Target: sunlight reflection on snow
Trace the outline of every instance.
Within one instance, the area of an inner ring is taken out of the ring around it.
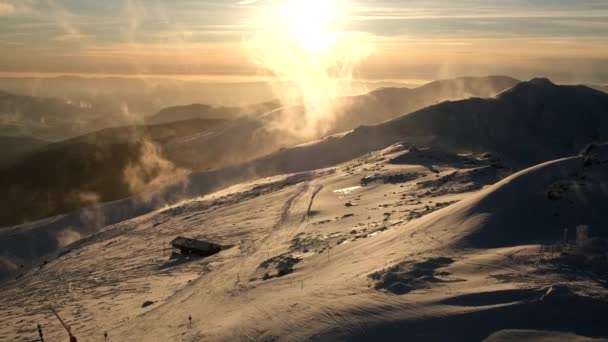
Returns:
[[[354,186],[352,187],[351,187],[335,190],[333,192],[339,195],[346,195],[362,187],[360,186]]]

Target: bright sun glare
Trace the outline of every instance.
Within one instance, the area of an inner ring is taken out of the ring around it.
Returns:
[[[349,85],[353,72],[359,61],[367,55],[368,49],[362,39],[346,31],[348,19],[348,0],[276,0],[273,6],[263,8],[254,22],[260,27],[247,43],[253,61],[266,72],[272,73],[278,82],[272,84],[277,97],[286,107],[284,119],[278,120],[276,125],[302,136],[315,137],[326,132],[336,114],[336,99],[349,91]]]
[[[339,13],[336,2],[331,0],[290,0],[279,8],[279,17],[282,22],[288,36],[291,41],[299,46],[304,52],[312,54],[323,54],[328,52],[337,40],[336,27]]]

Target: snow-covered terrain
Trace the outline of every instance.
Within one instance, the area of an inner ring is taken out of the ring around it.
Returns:
[[[138,196],[108,203],[97,204],[65,215],[28,223],[0,230],[0,256],[26,268],[32,267],[39,258],[56,251],[66,243],[66,234],[72,240],[91,234],[101,227],[128,219],[182,199],[206,194],[246,180],[333,166],[372,151],[384,148],[402,139],[398,135],[381,133],[373,137],[360,130],[347,135],[339,134],[293,148],[286,148],[259,160],[244,164],[240,163],[277,150],[281,146],[287,146],[307,140],[279,131],[268,131],[261,120],[243,118],[226,124],[216,125],[186,121],[159,126],[121,128],[105,130],[56,144],[51,152],[33,156],[3,177],[6,196],[17,198],[3,208],[4,222],[44,217],[40,214],[52,212],[57,213],[91,203],[91,198],[105,202],[119,198],[129,191],[123,178],[123,168],[129,164],[129,156],[137,154],[138,144],[128,142],[146,139],[159,144],[163,152],[159,157],[165,157],[179,168],[212,168],[216,170],[194,173],[185,181],[164,189],[149,190]],[[451,99],[459,99],[471,96],[491,96],[518,82],[512,78],[496,76],[479,78],[462,78],[433,82],[415,89],[397,88],[385,88],[372,93],[344,100],[353,101],[346,107],[349,114],[338,120],[336,127],[351,129],[363,123],[377,123],[423,106]],[[56,166],[42,184],[38,177],[37,165],[51,163]],[[0,265],[0,280],[6,276],[6,265]],[[145,164],[150,158],[142,152],[141,164]],[[152,163],[149,174],[157,172],[156,163]],[[226,169],[220,166],[236,165]]]
[[[561,241],[564,228],[570,228],[570,240],[577,224],[589,224],[596,235],[606,237],[606,219],[608,179],[608,145],[597,146],[580,155],[548,162],[508,176],[510,172],[479,154],[458,155],[431,149],[416,149],[398,144],[333,167],[243,183],[218,193],[185,201],[105,228],[95,234],[66,247],[62,255],[49,260],[15,280],[4,284],[0,297],[1,336],[4,341],[34,339],[37,322],[42,325],[48,340],[64,339],[66,334],[47,308],[52,304],[64,317],[75,335],[85,341],[101,340],[107,330],[110,340],[131,341],[281,340],[367,340],[374,339],[441,340],[480,340],[492,335],[492,341],[543,336],[547,338],[608,337],[601,323],[608,311],[605,273],[589,269],[567,270],[557,255],[544,252],[540,245]],[[212,240],[231,247],[209,258],[171,259],[168,242],[179,235]],[[559,183],[559,196],[551,195]]]
[[[162,207],[166,204],[210,193],[241,182],[258,178],[330,167],[405,140],[410,145],[433,146],[437,150],[459,153],[473,150],[479,153],[490,152],[489,158],[494,164],[516,169],[575,154],[588,143],[595,140],[608,140],[608,95],[585,87],[556,85],[547,80],[539,79],[522,83],[493,99],[473,99],[444,103],[374,126],[363,126],[351,132],[330,136],[318,141],[282,150],[246,164],[219,170],[194,173],[186,180],[163,189],[148,192],[132,198],[98,205],[69,214],[0,230],[0,246],[4,259],[9,258],[13,264],[24,264],[25,268],[31,267],[33,261],[49,253],[54,253],[60,246],[57,236],[66,230],[74,236],[87,236],[103,226],[123,221]],[[223,130],[221,136],[238,136],[243,133],[236,129],[230,134]],[[230,150],[230,142],[220,137],[226,148]],[[199,153],[204,155],[211,150],[202,148]]]
[[[149,125],[135,125],[135,118],[127,126],[108,128],[47,145],[43,148],[19,148],[29,140],[8,139],[3,156],[8,166],[0,168],[0,197],[11,198],[10,202],[0,208],[0,227],[20,224],[74,211],[90,204],[113,201],[141,193],[149,182],[155,184],[157,179],[168,178],[165,171],[184,173],[190,171],[215,170],[244,163],[276,151],[311,141],[324,136],[323,132],[311,135],[303,135],[291,129],[277,128],[278,122],[302,122],[301,114],[294,117],[281,117],[292,110],[297,112],[299,107],[282,107],[278,102],[268,102],[241,108],[233,107],[214,107],[206,105],[191,105],[166,108],[148,120]],[[328,130],[332,132],[347,131],[366,124],[376,124],[439,102],[474,97],[491,97],[518,83],[515,79],[501,76],[474,78],[460,78],[433,82],[418,88],[384,88],[365,95],[336,99],[334,118],[328,114]],[[39,114],[58,106],[59,100],[38,101],[32,98],[22,97],[37,105],[26,107]],[[38,173],[39,165],[54,165],[46,170],[45,178]],[[8,110],[15,106],[8,99]],[[67,120],[75,119],[68,115]]]
[[[55,307],[81,341],[102,340],[106,331],[110,341],[359,340],[435,340],[439,341],[586,340],[608,337],[603,321],[608,311],[607,225],[608,195],[608,144],[590,142],[608,140],[608,95],[585,87],[561,86],[539,79],[520,84],[492,99],[474,99],[442,103],[375,126],[368,126],[283,150],[242,165],[192,174],[185,181],[120,201],[96,205],[74,213],[0,230],[0,277],[5,278],[0,291],[0,341],[35,340],[38,322],[49,341],[65,339],[67,335],[48,307]],[[227,247],[219,253],[206,258],[172,257],[169,242],[178,236],[208,240]],[[573,245],[580,225],[587,225],[592,233],[588,244]]]
[[[517,84],[518,80],[503,76],[459,78],[437,81],[412,89],[404,88],[382,88],[366,94],[338,99],[334,105],[335,109],[334,117],[329,119],[327,131],[313,137],[294,134],[293,130],[277,129],[276,126],[282,127],[281,122],[302,120],[303,107],[271,109],[272,103],[250,108],[248,116],[216,130],[211,134],[191,135],[165,145],[167,155],[179,165],[185,165],[196,170],[209,168],[218,164],[232,165],[248,161],[297,144],[308,143],[312,139],[321,138],[328,134],[336,134],[354,129],[362,125],[375,125],[400,116],[441,102],[466,99],[474,97],[485,98],[493,97]],[[254,115],[264,108],[270,108],[263,115]],[[201,110],[199,114],[207,112]]]

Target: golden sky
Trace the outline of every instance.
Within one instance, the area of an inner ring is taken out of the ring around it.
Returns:
[[[509,1],[485,0],[442,1],[438,0],[363,0],[355,1],[343,0],[337,10],[340,17],[339,34],[365,42],[369,50],[353,69],[355,78],[378,80],[423,80],[468,75],[506,74],[524,79],[537,76],[546,76],[564,82],[608,83],[608,2],[595,0],[513,0]],[[13,76],[43,74],[112,75],[132,76],[145,75],[163,75],[186,78],[197,77],[232,80],[251,79],[270,72],[253,59],[248,43],[268,27],[268,16],[290,0],[259,1],[164,0],[0,0],[0,74]],[[317,5],[296,9],[297,15],[291,14],[289,27],[303,44],[319,46],[328,39],[323,31],[316,32],[307,24],[320,20],[319,15],[324,13],[323,1],[309,1]]]

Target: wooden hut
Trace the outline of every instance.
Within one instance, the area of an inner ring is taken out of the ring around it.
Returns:
[[[173,254],[179,254],[187,256],[195,255],[204,257],[212,255],[218,253],[222,250],[222,246],[211,242],[200,240],[192,239],[180,236],[171,241],[171,245],[173,250]]]

